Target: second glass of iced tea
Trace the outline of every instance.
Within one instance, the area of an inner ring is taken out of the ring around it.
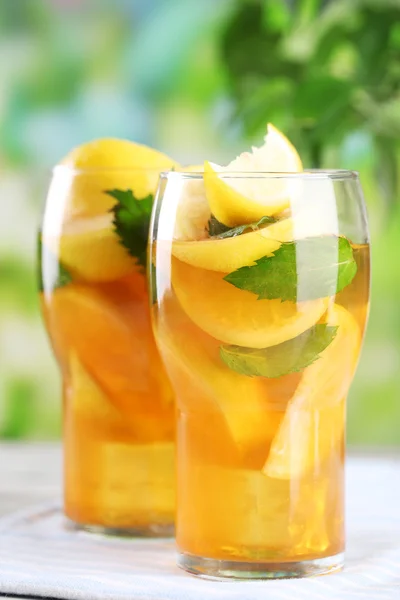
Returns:
[[[157,342],[174,388],[178,408],[177,429],[177,539],[180,567],[204,577],[256,578],[305,576],[330,572],[342,567],[345,543],[344,520],[345,401],[357,363],[368,312],[369,290],[369,246],[365,208],[357,173],[345,171],[286,173],[210,172],[203,173],[173,173],[162,175],[154,211],[150,268],[154,299],[153,318]],[[282,207],[263,217],[263,199],[268,200],[269,190],[280,194]],[[218,219],[212,212],[218,206]]]
[[[155,156],[167,168],[173,162],[152,150],[121,140],[100,140],[75,151],[92,163],[90,167],[84,164],[73,169],[68,163],[55,168],[46,203],[39,244],[41,303],[46,326],[62,373],[64,410],[64,506],[67,517],[81,527],[95,531],[152,536],[171,534],[173,530],[175,505],[174,446],[174,398],[156,347],[151,329],[149,303],[145,274],[148,228],[154,191],[159,173],[158,169],[136,168],[129,165],[138,153],[144,163]],[[128,164],[119,169],[111,163],[123,163],[124,158]]]

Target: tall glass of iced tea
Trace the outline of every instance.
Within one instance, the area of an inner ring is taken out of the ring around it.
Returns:
[[[82,527],[96,531],[154,536],[172,533],[175,507],[174,450],[174,398],[156,348],[151,329],[149,303],[145,275],[148,228],[154,191],[160,170],[172,167],[174,162],[154,150],[122,140],[97,140],[72,151],[54,171],[47,199],[39,241],[40,295],[44,319],[63,378],[64,419],[65,513],[70,520]]]
[[[293,577],[331,572],[342,567],[344,547],[344,479],[346,398],[357,363],[368,312],[369,288],[369,247],[365,208],[357,174],[349,171],[301,171],[285,173],[229,171],[206,162],[204,173],[171,173],[162,175],[153,215],[150,269],[154,301],[152,310],[156,340],[175,391],[177,406],[177,517],[176,530],[180,567],[204,577],[254,578]]]

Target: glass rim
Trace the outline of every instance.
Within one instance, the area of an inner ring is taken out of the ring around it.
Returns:
[[[72,174],[96,174],[104,172],[115,173],[121,173],[138,172],[159,174],[164,172],[169,173],[163,167],[161,168],[144,167],[132,165],[121,167],[106,166],[80,167],[76,167],[69,165],[58,164],[53,167],[50,170],[52,174],[66,172]]]
[[[207,173],[207,177],[234,178],[240,179],[247,178],[284,179],[330,179],[334,180],[359,179],[359,172],[355,170],[339,169],[305,169],[301,172],[281,171],[216,171],[212,173]],[[103,166],[93,167],[76,167],[68,165],[58,164],[50,170],[53,175],[65,172],[74,175],[84,174],[95,175],[103,172],[116,173],[150,173],[158,175],[162,178],[179,177],[186,179],[203,179],[205,175],[203,171],[187,171],[184,166],[180,171],[172,169],[167,171],[163,168],[143,167],[133,165],[122,167]]]
[[[306,169],[300,172],[268,171],[215,171],[211,173],[207,173],[207,177],[215,177],[233,179],[259,178],[266,179],[320,179],[343,180],[359,180],[359,174],[357,170],[335,169]],[[190,171],[174,171],[162,171],[159,178],[168,179],[178,177],[185,179],[204,179],[205,173],[200,171],[196,172]]]

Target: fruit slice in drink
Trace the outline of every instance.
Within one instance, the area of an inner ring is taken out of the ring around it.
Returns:
[[[88,372],[76,354],[73,350],[70,354],[70,361],[69,377],[66,386],[66,418],[76,420],[85,421],[88,429],[96,438],[102,438],[106,437],[110,440],[113,436],[117,439],[128,439],[132,434],[122,415],[110,400],[100,386]]]
[[[335,338],[316,361],[305,370],[298,387],[287,408],[285,415],[271,447],[269,455],[264,467],[264,473],[271,477],[286,479],[296,478],[315,469],[333,454],[340,452],[339,446],[342,442],[345,422],[345,400],[355,369],[361,342],[360,330],[353,316],[345,308],[335,304],[328,310],[327,325],[338,327]]]
[[[129,319],[125,316],[123,308],[115,304],[97,289],[77,284],[55,290],[51,309],[56,317],[54,326],[59,328],[69,347],[73,348],[106,392],[108,397],[123,414],[130,426],[134,429],[137,440],[170,439],[173,410],[172,399],[165,391],[157,374],[157,365],[151,365],[154,370],[154,375],[148,362],[153,359],[143,350],[144,335],[151,336],[150,331],[143,331],[142,306],[135,303],[127,304],[125,311],[131,310],[131,315]]]
[[[125,140],[109,138],[104,138],[89,142],[73,149],[60,163],[60,167],[56,167],[47,201],[48,207],[53,203],[59,204],[60,199],[65,201],[64,210],[64,218],[87,217],[107,214],[116,203],[115,199],[104,192],[117,188],[121,190],[131,189],[137,198],[143,198],[150,194],[154,194],[160,171],[179,168],[178,164],[163,154],[151,148]]]
[[[252,148],[252,152],[245,152],[225,167],[205,162],[204,179],[208,201],[212,214],[221,222],[229,226],[233,226],[257,221],[264,216],[277,214],[289,206],[292,195],[296,188],[296,181],[291,182],[286,179],[277,177],[259,177],[256,173],[295,172],[302,171],[302,164],[296,150],[282,133],[269,123],[264,145],[260,148]],[[223,177],[224,173],[231,176]]]
[[[194,325],[186,315],[174,297],[164,297],[162,309],[155,319],[160,350],[163,355],[176,392],[178,408],[184,413],[203,415],[210,415],[213,419],[221,421],[222,416],[231,437],[242,457],[262,445],[264,456],[268,453],[269,442],[275,433],[281,417],[280,413],[269,406],[269,399],[261,379],[243,377],[231,371],[219,358],[219,343]],[[226,430],[220,435],[227,438]],[[217,446],[223,446],[223,440]]]
[[[180,304],[193,322],[200,328],[214,338],[228,344],[234,344],[255,348],[264,348],[281,343],[295,337],[316,323],[325,311],[329,300],[325,298],[297,303],[283,302],[279,299],[273,300],[258,300],[256,295],[245,290],[238,289],[223,279],[223,273],[196,268],[172,258],[172,283]]]
[[[172,247],[172,254],[181,261],[194,266],[209,270],[227,273],[252,263],[263,256],[269,256],[280,247],[281,243],[293,239],[293,224],[292,219],[286,218],[259,230],[224,239],[211,238],[200,241],[174,241]]]
[[[75,219],[65,224],[60,236],[45,235],[44,242],[74,278],[91,282],[97,282],[115,280],[126,275],[135,268],[135,260],[122,245],[114,229],[111,214],[107,214],[85,219]]]

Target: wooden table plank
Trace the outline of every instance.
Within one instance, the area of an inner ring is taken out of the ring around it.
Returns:
[[[62,474],[61,445],[56,443],[8,443],[2,442],[0,446],[0,516],[21,509],[26,508],[35,503],[60,498]],[[397,475],[400,464],[400,448],[390,448],[372,449],[364,448],[362,449],[351,450],[350,455],[371,459],[371,467],[379,457],[391,458],[393,462],[393,470],[394,477],[390,476],[386,479],[387,483],[386,492],[392,501],[396,498],[398,487],[394,486],[398,479]],[[29,596],[15,596],[0,594],[0,598],[19,598],[23,600],[35,600]],[[382,493],[380,493],[381,505],[387,506],[386,499],[382,500]],[[389,534],[384,532],[385,539],[390,541],[391,529]],[[395,474],[394,467],[395,463],[397,469]],[[130,572],[128,567],[127,573],[129,577]],[[364,466],[364,481],[366,479]],[[367,463],[368,473],[370,473],[369,467]],[[383,487],[378,488],[382,492]]]
[[[60,443],[8,443],[2,442],[0,446],[0,516],[29,506],[35,503],[59,498],[61,493],[62,467]]]

